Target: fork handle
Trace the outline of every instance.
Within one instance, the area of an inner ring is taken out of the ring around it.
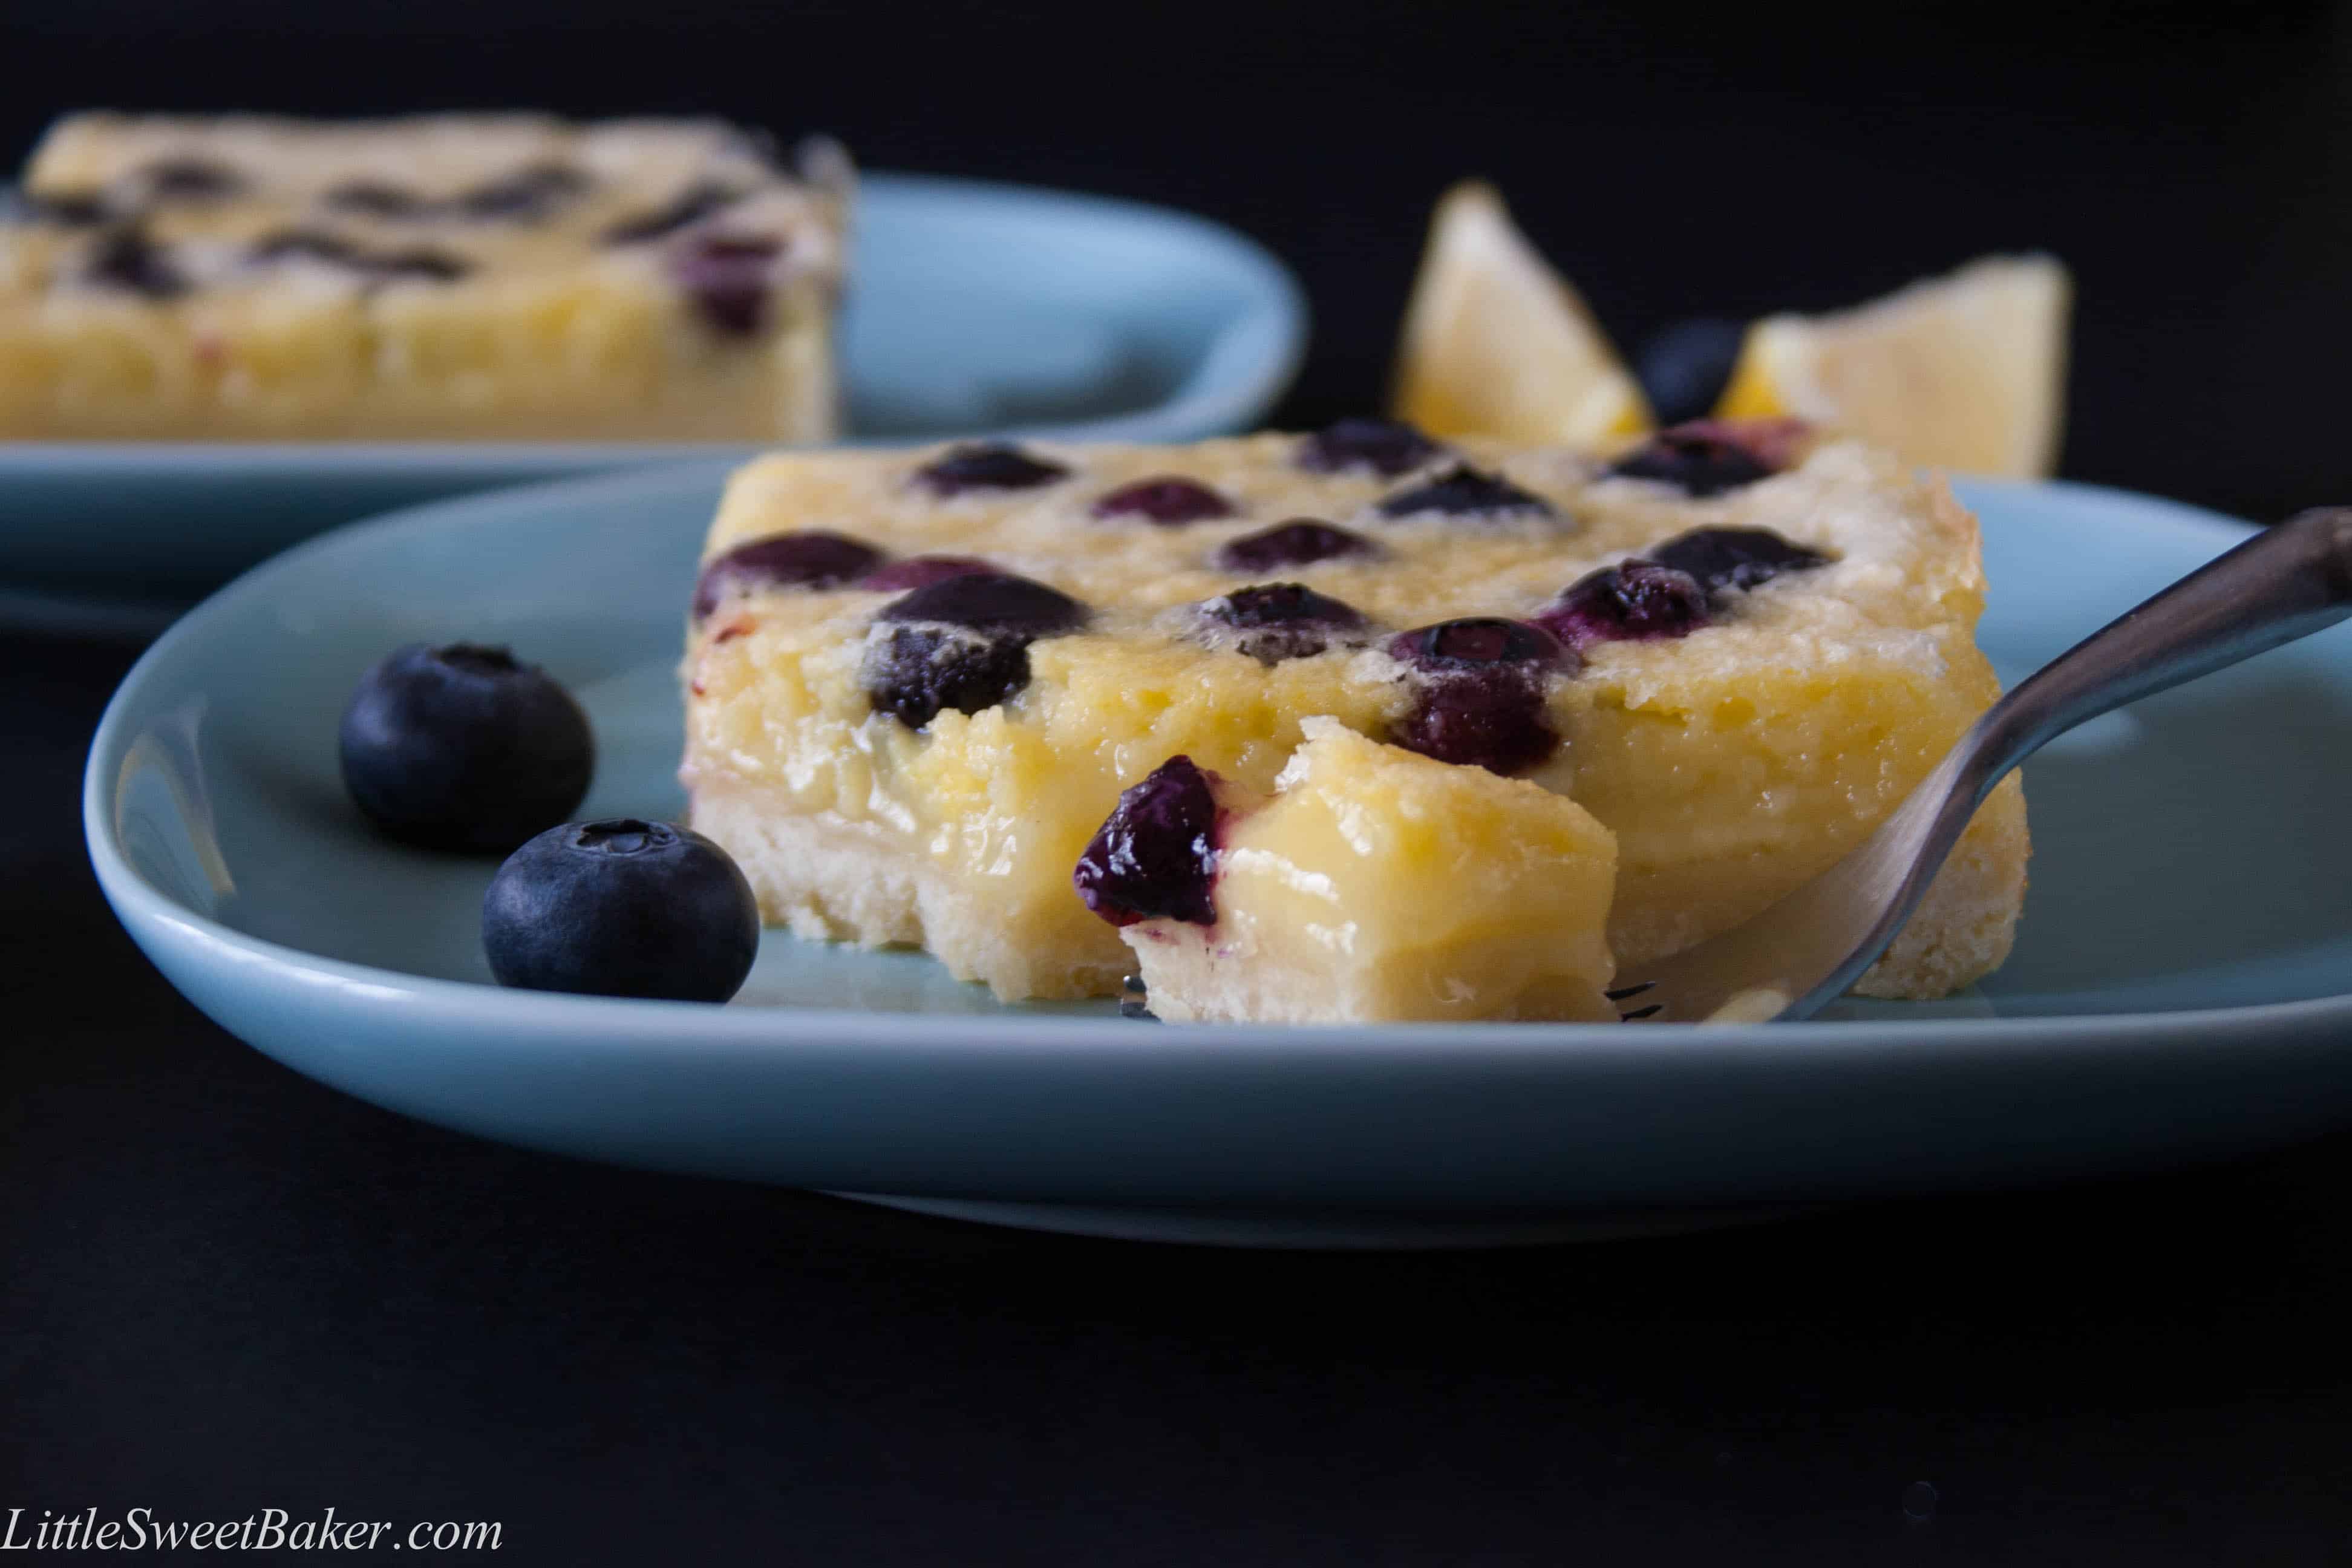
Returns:
[[[1979,800],[2014,767],[2056,735],[2120,706],[2212,672],[2352,616],[2352,507],[2310,509],[2258,534],[2108,624],[2019,685],[1982,717],[1959,752],[1970,778],[1958,793]]]

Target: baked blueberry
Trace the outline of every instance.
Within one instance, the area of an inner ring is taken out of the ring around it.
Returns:
[[[877,710],[889,713],[911,729],[922,730],[943,708],[971,715],[1003,703],[1026,687],[1030,679],[1026,637],[996,636],[937,626],[902,626],[878,629],[861,663],[860,682]]]
[[[928,586],[952,577],[983,574],[1001,574],[1002,568],[994,563],[976,557],[944,554],[927,554],[903,558],[868,573],[851,585],[861,590],[900,592]]]
[[[252,242],[247,255],[254,262],[266,264],[295,259],[313,260],[340,266],[355,267],[361,263],[358,247],[334,234],[314,229],[285,229],[265,235]]]
[[[435,205],[426,198],[408,188],[383,181],[359,178],[330,188],[320,200],[329,210],[387,220],[403,220],[425,216]]]
[[[1045,584],[1010,573],[960,573],[916,589],[883,607],[877,618],[887,623],[938,624],[967,629],[1037,637],[1075,631],[1085,624],[1088,615],[1083,604]]]
[[[1528,623],[1498,617],[1467,617],[1439,623],[1402,633],[1391,640],[1391,655],[1425,674],[1443,675],[1489,667],[1529,667],[1540,668],[1569,662],[1557,640],[1542,628]]]
[[[635,818],[565,823],[530,838],[501,865],[482,901],[482,939],[486,957],[499,983],[509,987],[611,996],[723,1003],[739,991],[756,957],[761,924],[754,893],[738,865],[709,838],[670,824]]]
[[[1524,772],[1549,758],[1559,742],[1545,713],[1545,679],[1552,669],[1573,668],[1576,657],[1546,630],[1524,622],[1484,617],[1454,620],[1404,632],[1390,641],[1390,652],[1412,671],[1415,701],[1410,712],[1391,725],[1387,739],[1392,743],[1443,762],[1481,766],[1502,775]]]
[[[354,803],[377,827],[392,837],[429,847],[503,853],[568,816],[586,793],[593,768],[593,742],[586,715],[566,691],[540,668],[518,661],[507,648],[458,644],[436,647],[414,643],[385,657],[364,674],[341,720],[339,744],[342,777]]]
[[[1444,451],[1441,446],[1408,423],[1369,417],[1345,418],[1303,439],[1296,458],[1299,467],[1317,472],[1370,471],[1391,479],[1430,462]]]
[[[1701,418],[1713,409],[1729,381],[1744,342],[1746,328],[1743,322],[1717,318],[1695,318],[1673,323],[1647,339],[1635,357],[1635,372],[1655,417],[1669,426]]]
[[[1683,570],[1638,559],[1591,573],[1570,586],[1533,620],[1570,647],[1580,650],[1595,643],[1622,640],[1653,640],[1683,637],[1708,623],[1708,593],[1700,581]]]
[[[89,253],[85,276],[91,284],[130,291],[152,300],[163,300],[176,298],[189,291],[190,282],[173,261],[168,247],[151,240],[136,227],[123,227],[97,237]]]
[[[1269,666],[1284,660],[1317,655],[1364,628],[1364,617],[1349,605],[1293,582],[1248,586],[1200,603],[1195,608],[1215,643],[1232,647]]]
[[[1006,442],[976,442],[959,445],[914,472],[914,483],[943,499],[971,491],[1033,489],[1051,484],[1066,477],[1069,470],[1063,465],[1031,455]]]
[[[1368,556],[1379,553],[1381,548],[1366,538],[1318,520],[1299,518],[1229,541],[1217,552],[1214,563],[1226,571],[1255,573],[1349,556]]]
[[[725,337],[756,336],[766,325],[782,240],[771,237],[740,237],[709,234],[689,237],[667,257],[667,272],[708,326]]]
[[[1182,477],[1164,477],[1139,480],[1108,492],[1092,504],[1092,515],[1104,519],[1134,516],[1160,526],[1176,526],[1202,521],[1232,517],[1236,510],[1227,499],[1210,487]]]
[[[36,193],[12,189],[0,192],[0,223],[38,223],[70,228],[97,227],[111,220],[114,209],[105,196],[94,191]]]
[[[1553,514],[1554,508],[1541,497],[1522,489],[1503,478],[1459,462],[1433,479],[1389,496],[1379,504],[1378,510],[1384,517],[1402,518],[1418,514],[1468,515],[1512,513]]]
[[[373,254],[362,258],[367,271],[380,279],[410,279],[436,282],[451,282],[466,277],[472,269],[472,263],[448,253],[426,247],[411,247],[394,251]]]
[[[700,182],[688,187],[667,204],[609,226],[601,237],[605,244],[619,245],[639,243],[665,237],[687,227],[740,200],[744,193],[738,189],[714,182]]]
[[[861,667],[861,683],[877,710],[891,713],[911,728],[921,729],[943,708],[971,715],[999,704],[1024,689],[1030,679],[1027,647],[1036,638],[1076,630],[1087,621],[1086,606],[1044,584],[1000,572],[952,575],[912,591],[883,607]]]
[[[1661,543],[1649,552],[1650,559],[1689,575],[1714,593],[1751,588],[1787,573],[1816,568],[1830,563],[1831,556],[1793,542],[1767,528],[1716,528],[1691,531]]]
[[[1079,896],[1091,911],[1117,927],[1150,918],[1168,918],[1204,926],[1215,923],[1213,892],[1215,870],[1217,812],[1213,776],[1180,753],[1120,795],[1116,806],[1080,856],[1072,878]]]
[[[766,535],[738,545],[709,561],[699,573],[691,601],[691,615],[698,622],[707,617],[730,593],[765,591],[782,587],[827,589],[862,578],[883,563],[883,552],[856,539],[826,531],[808,530]]]
[[[195,157],[173,157],[151,163],[136,173],[139,185],[151,198],[170,201],[205,201],[221,199],[242,189],[246,180],[236,169],[217,161]]]
[[[1780,469],[1776,453],[1753,441],[1742,439],[1739,426],[1729,422],[1701,420],[1658,431],[1647,442],[1603,470],[1606,476],[1648,479],[1674,485],[1694,499],[1710,497],[1767,479]]]
[[[446,282],[464,277],[471,268],[468,262],[443,252],[419,247],[387,252],[370,252],[343,237],[322,230],[288,229],[265,236],[254,242],[247,253],[252,262],[268,265],[299,258],[340,268],[365,279],[381,282],[402,278]]]
[[[579,195],[592,183],[587,174],[567,164],[541,162],[461,193],[452,204],[457,215],[481,221],[536,221]]]

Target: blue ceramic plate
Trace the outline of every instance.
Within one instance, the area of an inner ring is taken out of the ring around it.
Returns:
[[[907,441],[985,430],[1013,430],[1077,438],[1184,441],[1255,425],[1294,376],[1307,335],[1303,296],[1283,266],[1253,242],[1205,220],[1127,202],[985,184],[876,174],[861,185],[855,286],[840,328],[850,439],[861,442]],[[0,621],[138,621],[177,609],[278,550],[327,528],[389,509],[500,486],[749,448],[662,445],[316,444],[312,445],[0,444]]]
[[[1109,1004],[1003,1008],[917,952],[860,953],[770,933],[746,992],[726,1008],[504,992],[487,984],[476,912],[491,865],[403,850],[363,831],[338,783],[335,721],[357,675],[386,648],[408,640],[506,640],[568,682],[594,716],[601,771],[583,815],[677,811],[679,610],[723,468],[709,465],[542,487],[431,506],[320,539],[251,574],[189,616],[141,660],[106,713],[87,772],[88,840],[107,895],[152,961],[222,1025],[295,1068],[385,1106],[483,1135],[595,1158],[893,1196],[948,1211],[1141,1234],[1321,1241],[1488,1240],[1582,1226],[1678,1223],[1755,1205],[1941,1189],[2144,1165],[2289,1140],[2352,1118],[2352,836],[2343,832],[2344,780],[2352,776],[2352,628],[2325,635],[2077,731],[2030,766],[2035,879],[2015,957],[1980,993],[1939,1005],[1848,1004],[1822,1022],[1760,1028],[1605,1026],[1178,1027],[1122,1021]],[[2079,487],[1975,486],[1994,590],[1982,637],[2011,679],[2242,536],[2241,525],[2166,502]]]

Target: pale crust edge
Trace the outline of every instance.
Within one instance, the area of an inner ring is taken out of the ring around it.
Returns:
[[[960,979],[987,983],[1001,1001],[1114,996],[1135,963],[1108,924],[1087,952],[1033,953],[1009,939],[999,911],[982,895],[960,886],[874,826],[782,809],[759,790],[704,784],[695,790],[690,824],[725,847],[751,879],[765,920],[804,940],[852,942],[866,947],[921,946]],[[1927,1000],[1948,994],[1997,969],[2011,949],[2025,889],[2028,845],[2022,789],[2012,777],[1988,801],[1895,943],[1854,987],[1859,995]],[[1272,1008],[1257,1016],[1265,1021],[1338,1021],[1349,1014],[1310,1006]],[[1192,1016],[1192,1009],[1173,994],[1160,999],[1171,1017]],[[1234,1016],[1204,996],[1202,1016]]]

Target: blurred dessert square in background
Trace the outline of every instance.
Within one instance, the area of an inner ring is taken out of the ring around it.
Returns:
[[[90,113],[67,117],[49,129],[0,215],[0,439],[822,441],[837,430],[831,317],[845,278],[855,177],[847,154],[826,140],[804,143],[788,164],[761,134],[710,121],[633,120],[583,123],[514,112],[339,122],[252,117],[181,118]]]

